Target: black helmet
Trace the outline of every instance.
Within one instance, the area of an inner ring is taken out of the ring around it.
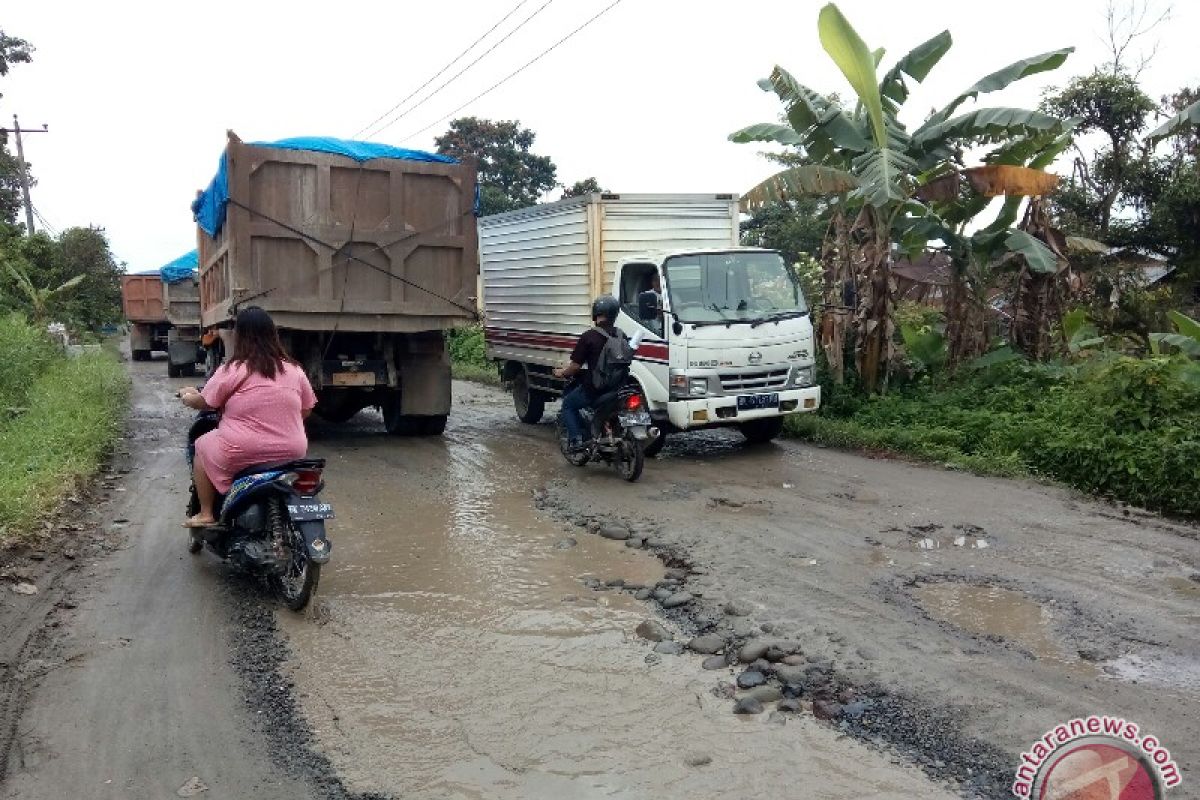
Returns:
[[[611,295],[603,295],[596,298],[592,305],[592,319],[595,320],[598,316],[603,316],[611,323],[615,322],[620,308],[619,303],[616,298]]]

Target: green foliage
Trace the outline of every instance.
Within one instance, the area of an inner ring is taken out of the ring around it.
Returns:
[[[594,193],[601,193],[609,191],[601,187],[595,177],[589,177],[578,181],[570,186],[564,186],[560,199],[564,199],[581,196]]]
[[[28,238],[10,225],[0,231],[0,308],[22,311],[39,320],[45,318],[63,322],[76,331],[96,328],[121,320],[120,277],[124,272],[112,255],[103,228],[69,228],[55,239],[42,232]]]
[[[53,364],[63,359],[61,351],[44,332],[29,325],[19,314],[0,315],[0,422],[19,413],[28,406],[28,393],[36,377],[44,372]]]
[[[536,204],[541,196],[557,186],[556,167],[549,157],[535,155],[530,151],[537,135],[532,130],[520,127],[519,121],[497,121],[468,117],[452,120],[447,133],[435,139],[438,153],[461,158],[476,158],[478,165],[478,177],[481,189],[481,213],[485,215],[518,209]]]
[[[45,359],[39,345],[8,351],[6,342],[4,355],[23,360],[21,366],[5,365],[5,381],[18,372],[27,377],[23,413],[0,420],[0,546],[34,532],[38,524],[98,468],[121,431],[129,387],[127,375],[118,360],[110,354],[103,353],[68,359],[60,357]],[[0,326],[0,333],[7,339],[14,334],[28,344],[37,341],[35,332],[19,333],[11,320]]]
[[[455,379],[495,385],[499,385],[499,378],[495,365],[486,358],[483,328],[480,325],[449,330],[446,334],[451,361],[452,374]]]
[[[824,206],[813,198],[803,197],[797,200],[777,202],[760,206],[741,225],[741,241],[742,245],[778,250],[787,264],[798,264],[804,258],[814,259],[820,257],[822,244],[828,223],[824,217]],[[821,296],[808,293],[806,286],[806,296],[811,303]]]
[[[488,364],[485,354],[485,345],[483,329],[480,325],[453,329],[446,332],[449,351],[452,362],[480,366],[484,366]]]
[[[19,171],[20,167],[17,160],[7,149],[7,133],[0,132],[0,224],[15,222],[22,205]],[[27,41],[8,35],[0,28],[0,77],[6,77],[12,65],[31,62],[34,49]]]
[[[1078,489],[1177,515],[1200,516],[1200,405],[1200,365],[1181,357],[1134,358],[1110,354],[1073,367],[1012,362],[964,374],[951,384],[933,390],[926,386],[883,396],[870,397],[836,411],[826,407],[821,414],[790,417],[789,428],[794,435],[833,445],[895,451],[980,472],[1007,475],[1030,474],[1055,479]]]

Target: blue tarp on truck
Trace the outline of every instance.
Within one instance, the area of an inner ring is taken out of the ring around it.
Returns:
[[[294,137],[272,142],[249,142],[252,146],[331,153],[362,162],[380,158],[455,164],[459,163],[457,159],[448,156],[376,143],[340,139],[329,137]],[[229,196],[226,157],[223,152],[220,160],[218,170],[208,187],[191,205],[194,217],[201,228],[211,237],[216,237],[224,224]]]
[[[164,265],[159,271],[162,280],[170,285],[196,276],[198,269],[198,250],[192,250]]]

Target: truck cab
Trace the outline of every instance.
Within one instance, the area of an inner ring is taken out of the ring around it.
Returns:
[[[622,306],[616,325],[629,336],[640,331],[643,337],[631,374],[641,387],[656,422],[666,430],[682,431],[715,426],[736,426],[752,441],[764,441],[779,435],[784,415],[816,410],[820,403],[820,390],[816,383],[813,329],[807,303],[797,282],[777,251],[738,247],[712,250],[679,250],[625,258],[617,264],[612,287]]]

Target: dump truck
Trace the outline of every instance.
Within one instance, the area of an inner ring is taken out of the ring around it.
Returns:
[[[121,282],[122,303],[125,317],[131,324],[130,342],[132,359],[136,361],[149,361],[153,351],[167,351],[170,326],[164,307],[162,281],[158,270],[153,270],[123,275]]]
[[[816,378],[813,328],[800,284],[777,251],[739,247],[739,203],[733,194],[679,194],[633,195],[596,193],[479,219],[486,352],[512,393],[517,416],[522,422],[535,423],[543,416],[546,403],[558,399],[566,386],[552,371],[566,364],[575,342],[592,324],[590,309],[594,297],[611,292],[621,304],[616,325],[628,336],[643,334],[631,371],[657,426],[665,433],[720,426],[735,427],[751,442],[763,442],[780,435],[785,415],[815,411],[821,402]],[[648,454],[662,446],[663,435],[647,447]]]
[[[201,334],[200,323],[199,284],[197,272],[198,251],[192,250],[160,268],[165,316],[170,325],[167,335],[167,367],[169,377],[191,376],[195,374],[197,362],[205,361],[206,356],[200,345]]]
[[[366,407],[379,407],[388,433],[440,436],[451,407],[451,378],[445,331],[477,321],[477,186],[475,165],[441,155],[371,143],[310,136],[246,144],[231,131],[215,177],[192,205],[198,229],[200,312],[211,368],[232,350],[232,323],[239,309],[254,304],[272,314],[287,352],[305,369],[318,397],[317,415],[331,422],[346,421]]]

